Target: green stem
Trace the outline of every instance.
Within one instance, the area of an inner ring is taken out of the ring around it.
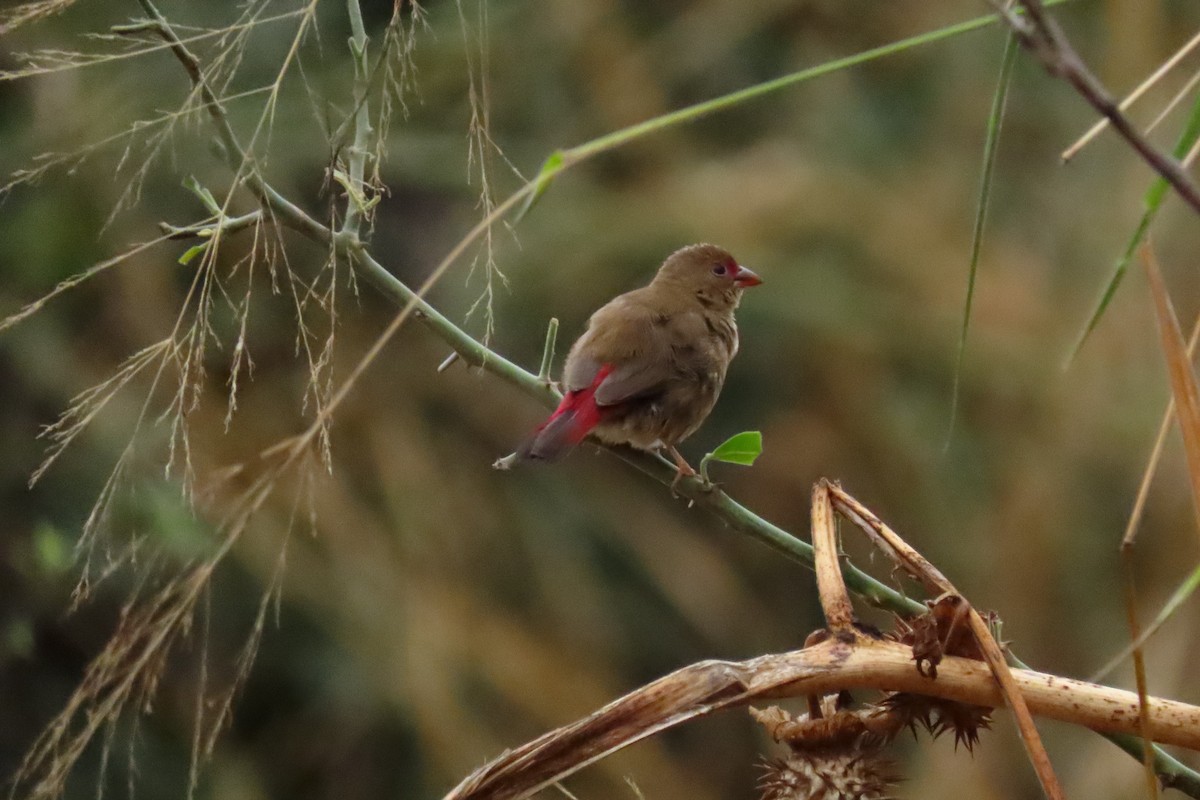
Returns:
[[[218,216],[196,224],[184,226],[175,226],[164,222],[159,224],[160,230],[170,239],[206,238],[211,236],[217,228],[226,233],[234,233],[260,223],[263,218],[263,213],[260,208],[246,214],[236,217],[222,217]]]
[[[549,382],[554,359],[559,322],[557,318],[551,318],[548,325],[541,364],[538,374],[538,380],[544,383]]]
[[[560,169],[564,169],[573,163],[607,151],[654,132],[686,122],[690,122],[712,113],[730,108],[801,82],[923,45],[930,44],[982,28],[1000,21],[1001,15],[992,13],[943,28],[914,36],[796,72],[687,107],[616,131],[564,151],[564,163]],[[1045,6],[1059,5],[1069,0],[1049,0]]]

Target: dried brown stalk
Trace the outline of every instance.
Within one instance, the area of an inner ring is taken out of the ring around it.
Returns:
[[[833,508],[830,497],[830,483],[821,479],[814,486],[811,502],[812,535],[815,553],[814,557],[818,591],[828,628],[836,633],[853,629],[853,610],[849,594],[841,574]]]

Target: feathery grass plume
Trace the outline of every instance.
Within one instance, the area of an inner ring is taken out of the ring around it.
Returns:
[[[28,23],[38,21],[60,13],[73,5],[78,0],[33,0],[0,12],[0,35],[5,35],[20,26]]]
[[[463,6],[464,0],[455,0],[464,41],[469,45],[465,48],[468,77],[468,101],[470,109],[467,167],[468,183],[479,182],[479,197],[477,205],[485,219],[493,215],[497,207],[492,181],[493,157],[500,157],[518,178],[524,179],[491,136],[488,17],[487,0],[478,0],[477,31],[474,35]],[[487,226],[479,249],[472,261],[467,276],[468,283],[481,268],[484,284],[479,295],[466,312],[466,319],[471,319],[477,312],[482,311],[483,323],[482,342],[488,346],[495,331],[495,301],[497,282],[507,289],[508,279],[495,258],[494,226]],[[470,46],[474,39],[478,50],[478,64]]]
[[[415,56],[418,31],[429,31],[429,25],[424,8],[415,0],[410,0],[407,4],[401,0],[394,0],[392,15],[385,29],[381,56],[382,63],[376,70],[382,69],[383,85],[380,97],[378,118],[374,126],[376,135],[372,151],[373,172],[370,181],[372,185],[384,189],[380,168],[387,155],[387,144],[393,118],[398,113],[406,120],[410,112],[408,103],[410,98],[420,99]],[[403,10],[406,4],[408,8],[406,23]]]

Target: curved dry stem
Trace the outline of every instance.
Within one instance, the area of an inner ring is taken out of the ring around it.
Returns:
[[[852,630],[854,621],[852,604],[841,574],[839,558],[839,550],[833,506],[830,495],[831,485],[827,480],[821,479],[814,485],[811,498],[811,532],[815,558],[815,569],[819,596],[828,627],[835,633]]]

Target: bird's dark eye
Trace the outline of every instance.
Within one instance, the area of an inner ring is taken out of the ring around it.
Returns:
[[[722,276],[726,275],[727,271],[726,265],[719,264],[713,267],[712,271],[714,275]]]

